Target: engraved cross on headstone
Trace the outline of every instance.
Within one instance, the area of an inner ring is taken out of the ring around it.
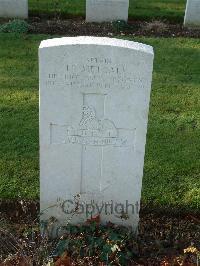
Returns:
[[[92,192],[101,192],[102,188],[103,169],[104,151],[104,146],[109,145],[109,140],[111,141],[117,137],[117,131],[113,122],[105,119],[105,104],[106,94],[97,94],[83,94],[83,118],[84,116],[84,109],[91,109],[92,115],[91,113],[91,118],[85,128],[87,130],[92,130],[93,140],[94,140],[93,145],[83,145],[82,148],[81,176],[81,193]]]

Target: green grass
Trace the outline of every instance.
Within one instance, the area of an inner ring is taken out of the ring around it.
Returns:
[[[196,39],[176,38],[134,38],[130,40],[137,40],[152,45],[155,50],[155,59],[153,81],[146,152],[143,188],[143,202],[163,206],[167,205],[177,207],[198,209],[200,205],[200,173],[199,169],[200,163],[200,86],[200,41]],[[9,198],[21,197],[26,198],[39,198],[38,136],[38,63],[37,50],[41,40],[50,37],[46,35],[29,35],[23,36],[8,34],[0,34],[0,152],[0,197]]]
[[[143,19],[147,20],[158,19],[166,19],[172,21],[179,22],[183,22],[184,12],[185,10],[186,0],[130,0],[129,17],[131,19]],[[85,17],[85,0],[29,0],[29,9],[30,15],[38,15],[45,14],[49,16],[56,16],[60,15],[60,16],[65,18],[70,17],[80,16]]]
[[[29,14],[32,15],[45,14],[49,16],[57,16],[58,14],[64,16],[62,17],[66,17],[85,16],[85,0],[36,0],[29,0]]]

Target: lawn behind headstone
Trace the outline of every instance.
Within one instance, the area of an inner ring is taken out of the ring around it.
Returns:
[[[151,207],[154,205],[163,207],[168,206],[179,208],[199,208],[200,190],[200,176],[199,171],[200,159],[200,147],[199,136],[200,122],[199,59],[198,61],[200,43],[199,39],[173,38],[129,38],[130,40],[139,41],[151,45],[155,48],[155,56],[152,93],[149,120],[143,186],[143,202]],[[38,127],[39,123],[38,112],[38,59],[37,52],[40,41],[51,37],[46,35],[30,35],[24,36],[8,34],[0,34],[0,106],[1,112],[0,121],[1,125],[0,130],[0,193],[3,198],[14,198],[18,197],[35,199],[39,197],[39,144]]]
[[[186,3],[186,0],[130,0],[129,15],[129,19],[139,19],[143,20],[162,19],[166,19],[170,21],[179,22],[183,22],[184,15]],[[53,0],[41,0],[43,1],[35,0],[29,0],[29,15],[34,16],[41,16],[45,14],[47,16],[62,17],[67,18],[80,16],[85,17],[85,7],[86,5],[85,0]]]

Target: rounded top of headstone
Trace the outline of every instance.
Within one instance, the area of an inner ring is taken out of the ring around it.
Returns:
[[[108,46],[125,48],[129,49],[138,50],[138,51],[148,53],[153,55],[154,54],[153,49],[153,47],[145,44],[131,41],[118,39],[114,38],[102,37],[81,36],[79,37],[67,37],[59,38],[49,39],[42,41],[39,48],[41,49],[44,48],[61,46],[68,45],[97,45]]]

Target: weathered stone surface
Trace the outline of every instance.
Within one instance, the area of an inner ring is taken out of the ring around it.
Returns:
[[[153,50],[151,46],[133,42],[115,39],[91,37],[76,37],[46,40],[42,42],[39,49],[40,65],[40,170],[41,192],[41,210],[47,209],[43,215],[43,219],[53,216],[57,218],[62,226],[69,220],[74,224],[84,222],[89,218],[100,214],[102,223],[111,222],[137,228],[139,217],[139,210],[142,182],[148,114],[151,86],[153,62]],[[78,204],[78,210],[74,207]]]
[[[187,28],[188,27],[200,28],[200,0],[187,0],[186,10],[185,13],[184,24]]]
[[[106,22],[120,20],[126,21],[128,20],[128,16],[129,0],[86,0],[86,21],[89,22]]]
[[[28,0],[0,0],[0,17],[9,18],[28,18]]]

